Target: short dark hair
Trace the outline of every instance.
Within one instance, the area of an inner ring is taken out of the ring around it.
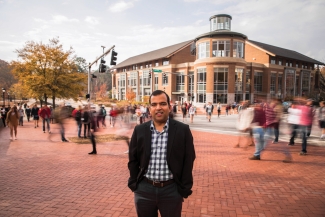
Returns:
[[[149,103],[151,106],[151,97],[153,96],[157,96],[163,94],[167,95],[166,96],[167,98],[167,102],[170,107],[170,99],[168,95],[169,94],[166,94],[167,93],[161,90],[156,90],[153,92],[152,93],[149,98]]]

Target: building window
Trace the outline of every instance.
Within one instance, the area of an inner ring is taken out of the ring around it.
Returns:
[[[299,74],[303,74],[301,75],[302,77],[302,81],[301,79],[302,85],[301,85],[302,87],[302,96],[308,96],[310,91],[309,89],[310,85],[310,72],[308,71],[303,71]]]
[[[299,62],[296,62],[296,68],[299,68]]]
[[[276,79],[276,74],[275,73],[271,73],[271,78],[270,89],[270,93],[272,97],[275,97],[275,93]]]
[[[163,63],[164,67],[166,65],[169,65],[169,60],[164,60]]]
[[[295,96],[295,81],[296,83],[295,76],[295,70],[291,69],[286,69],[285,72],[285,96]]]
[[[168,84],[168,74],[166,74],[164,78],[162,75],[162,80],[163,78],[162,82],[163,86],[167,86]]]
[[[276,60],[275,57],[271,57],[270,60],[271,65],[272,64],[276,64]]]
[[[155,74],[154,81],[155,90],[158,90],[158,75],[156,75]]]
[[[214,68],[214,86],[213,103],[217,103],[219,102],[223,104],[227,103],[228,82],[228,68]]]
[[[156,61],[155,66],[159,66],[159,63],[157,62]]]
[[[192,95],[194,92],[194,72],[189,72],[188,79],[189,79],[188,82],[189,80],[188,84],[188,88],[189,94],[190,92],[192,97],[194,95]]]
[[[203,42],[205,43],[200,43],[198,46],[198,59],[205,58],[211,57],[210,56],[210,43],[208,42]]]
[[[217,17],[210,20],[210,29],[211,31],[220,30],[225,30],[223,29],[230,30],[231,28],[231,19],[228,17]]]
[[[243,69],[241,68],[236,68],[235,71],[235,92],[242,92],[243,82]]]
[[[244,58],[244,43],[242,42],[233,42],[233,57],[242,58]]]
[[[212,56],[215,57],[230,57],[230,41],[214,41],[213,44]]]
[[[280,93],[281,95],[282,89],[282,74],[278,74],[278,93]]]
[[[151,84],[151,79],[149,79],[149,71],[144,71],[143,74],[143,86],[150,86]]]
[[[249,93],[250,93],[251,85],[251,79],[250,74],[251,76],[250,71],[247,71],[246,74],[246,83],[245,81],[246,85],[246,90],[245,91]]]
[[[206,68],[199,68],[201,69],[197,69],[197,102],[201,103],[205,103],[206,101]]]
[[[185,81],[184,80],[184,75],[176,75],[176,91],[179,92],[184,92]]]
[[[262,92],[262,88],[263,74],[262,72],[255,72],[254,75],[254,92],[257,93]]]
[[[278,65],[282,65],[282,59],[279,59],[278,61]]]

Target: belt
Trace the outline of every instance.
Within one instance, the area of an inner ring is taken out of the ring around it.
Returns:
[[[146,177],[144,177],[144,180],[148,183],[156,187],[164,187],[173,183],[174,183],[174,180],[173,179],[165,181],[155,181],[151,180]]]

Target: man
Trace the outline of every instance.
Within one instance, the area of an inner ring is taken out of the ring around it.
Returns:
[[[211,102],[210,101],[206,107],[206,111],[209,123],[210,121],[211,123],[211,115],[213,111],[213,106]]]
[[[128,182],[128,187],[135,193],[135,204],[137,213],[139,217],[158,217],[158,209],[162,217],[180,217],[181,214],[183,198],[187,198],[192,192],[193,180],[192,171],[195,158],[195,153],[192,135],[189,126],[172,119],[168,118],[171,109],[169,97],[164,91],[156,90],[151,95],[149,99],[152,120],[135,127],[130,143],[128,169],[129,167],[130,175]]]
[[[4,106],[2,106],[1,111],[1,117],[3,124],[4,127],[6,127],[6,122],[5,124],[6,120],[5,122],[6,118],[6,113],[7,113]]]
[[[45,104],[42,108],[39,113],[40,113],[39,115],[42,119],[43,127],[43,131],[45,134],[45,124],[46,122],[47,126],[48,133],[51,133],[50,128],[50,121],[51,111],[49,107]]]
[[[25,113],[27,117],[28,123],[30,121],[31,111],[30,107],[28,105],[26,109],[25,108]]]
[[[35,103],[31,111],[31,115],[33,116],[34,124],[35,125],[34,128],[38,127],[39,116],[38,112],[39,114],[39,109]]]

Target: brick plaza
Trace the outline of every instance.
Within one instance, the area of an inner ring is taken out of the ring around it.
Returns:
[[[91,144],[62,143],[60,138],[58,125],[52,123],[52,134],[43,133],[41,127],[35,129],[32,122],[25,122],[24,126],[18,128],[18,140],[10,141],[9,128],[0,128],[0,216],[112,216],[129,217],[136,216],[133,199],[133,193],[127,188],[128,168],[127,170],[128,155],[123,153],[128,149],[124,141],[120,141],[97,144],[98,154],[93,156],[87,155],[91,150]],[[239,216],[301,216],[320,217],[325,215],[325,147],[308,146],[308,156],[299,156],[301,145],[297,144],[290,148],[293,158],[293,162],[288,164],[283,163],[284,155],[280,152],[281,147],[287,143],[272,144],[263,154],[261,161],[251,161],[247,159],[254,153],[254,147],[250,147],[246,150],[242,148],[233,148],[237,141],[236,136],[218,134],[193,131],[197,158],[194,167],[194,180],[193,193],[189,198],[184,200],[182,216],[186,217]],[[66,137],[77,137],[75,122],[71,119],[67,125]],[[102,130],[99,134],[122,133],[116,127]]]

